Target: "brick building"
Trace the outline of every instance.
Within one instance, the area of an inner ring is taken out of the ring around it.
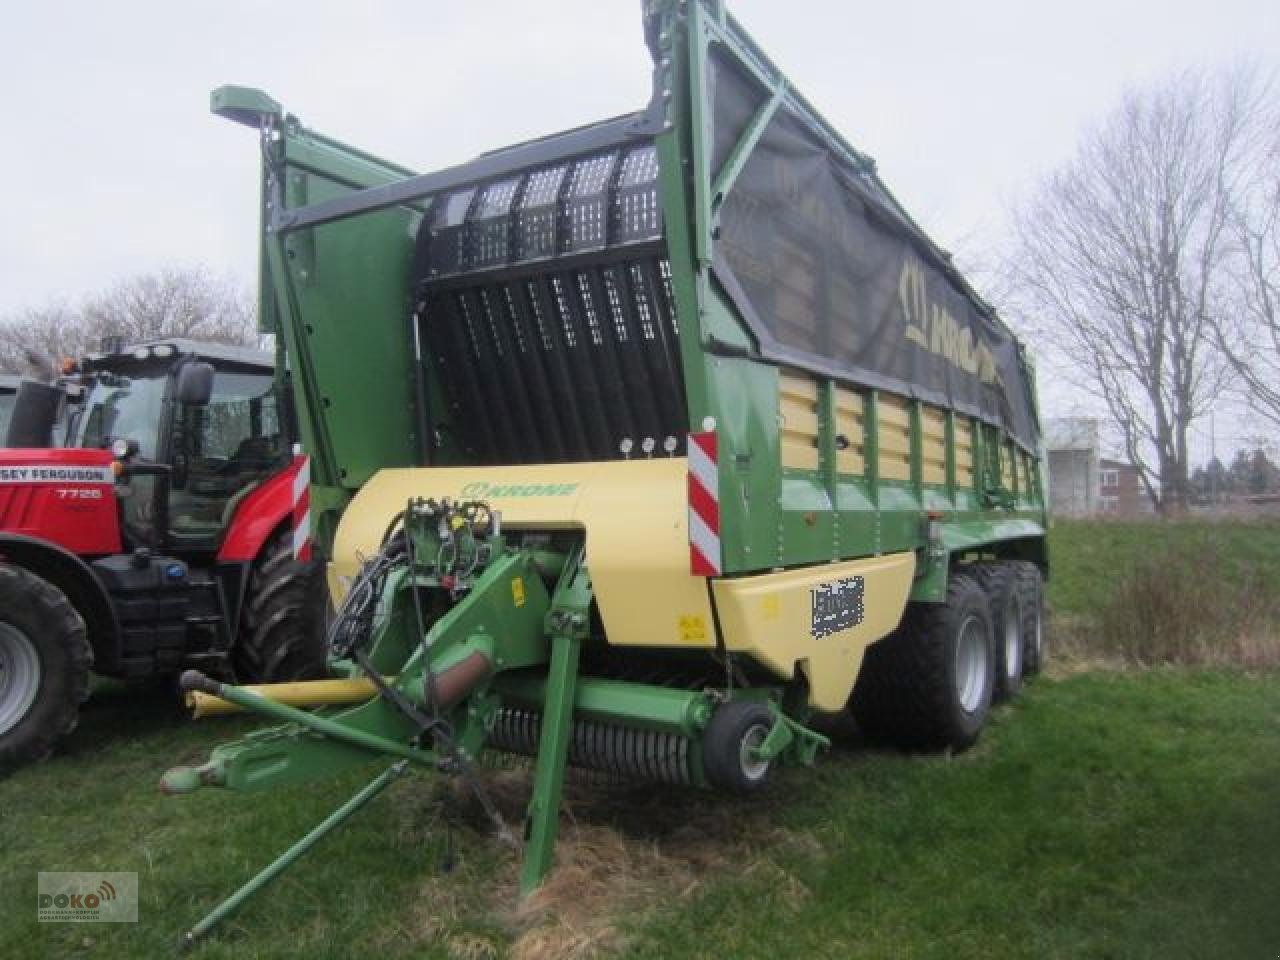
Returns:
[[[1147,493],[1137,470],[1127,462],[1102,457],[1099,461],[1098,492],[1097,509],[1099,513],[1127,517],[1147,515],[1154,512],[1154,505]]]

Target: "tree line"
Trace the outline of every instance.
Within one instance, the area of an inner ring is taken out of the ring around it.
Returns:
[[[1280,495],[1280,467],[1273,463],[1265,451],[1259,448],[1251,450],[1240,448],[1235,454],[1228,466],[1215,456],[1208,463],[1193,470],[1190,476],[1191,502],[1198,505],[1211,505],[1242,497],[1255,497],[1267,495]]]
[[[1280,429],[1280,103],[1278,78],[1243,64],[1214,72],[1190,69],[1151,86],[1130,91],[1111,114],[1082,137],[1074,157],[1042,179],[1028,200],[1017,208],[1000,285],[1006,313],[1020,318],[1042,354],[1047,348],[1071,384],[1104,402],[1130,460],[1160,513],[1180,512],[1192,498],[1188,428],[1217,405],[1231,401],[1257,418],[1258,424]]]
[[[31,366],[28,353],[47,360],[65,357],[77,358],[98,350],[106,337],[121,337],[126,344],[164,337],[179,337],[248,347],[258,343],[255,299],[248,290],[199,266],[173,266],[129,276],[74,303],[58,300],[0,316],[0,372],[27,373]]]

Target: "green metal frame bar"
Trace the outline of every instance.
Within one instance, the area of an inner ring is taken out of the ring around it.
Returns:
[[[289,282],[284,245],[285,237],[278,235],[266,235],[263,242],[275,307],[280,326],[279,331],[289,358],[294,387],[305,399],[305,403],[296,406],[307,437],[307,452],[311,459],[312,487],[337,487],[339,469],[327,425],[324,420],[322,396],[318,384],[311,351],[301,338],[305,335],[300,329],[299,309]]]
[[[840,533],[839,512],[841,508],[839,489],[840,480],[837,463],[837,451],[836,384],[832,379],[825,379],[819,384],[817,409],[819,420],[818,446],[819,450],[819,463],[835,520],[832,525],[832,559],[840,555]]]
[[[688,7],[687,36],[687,52],[691,138],[692,175],[695,207],[694,250],[700,278],[711,263],[712,233],[712,204],[709,190],[711,178],[709,145],[707,141],[708,121],[706,114],[705,77],[707,46],[711,27],[700,0],[694,0]]]
[[[870,389],[865,392],[863,413],[864,433],[863,447],[864,455],[864,473],[873,507],[878,507],[880,500],[880,480],[878,390]],[[875,549],[879,550],[878,542]]]
[[[780,81],[773,88],[769,100],[759,107],[718,173],[712,186],[712,216],[716,215],[725,196],[741,172],[767,126],[785,99],[786,81]]]
[[[973,488],[976,495],[981,498],[986,490],[987,462],[985,427],[983,422],[975,418],[971,418],[971,430],[973,441],[972,455],[973,459]]]
[[[812,765],[819,750],[829,748],[831,742],[829,738],[812,730],[786,715],[775,702],[766,701],[775,721],[762,743],[751,750],[752,758],[761,761],[770,761],[787,758],[804,765]]]
[[[704,348],[701,286],[705,277],[703,265],[698,262],[697,224],[689,212],[698,201],[696,190],[699,177],[690,177],[682,158],[694,155],[702,140],[700,97],[695,96],[689,104],[669,93],[683,88],[685,71],[693,71],[694,45],[686,41],[682,51],[676,39],[686,27],[674,4],[665,4],[659,14],[660,43],[664,45],[664,55],[656,63],[655,85],[666,92],[664,131],[656,136],[655,144],[659,160],[659,192],[667,241],[672,288],[679,322],[680,359],[685,386],[690,430],[696,430],[711,411]],[[688,83],[701,83],[696,70]]]
[[[189,947],[205,936],[221,921],[232,914],[303,856],[318,842],[357,812],[385,789],[405,771],[408,760],[400,760],[377,777],[271,863],[223,901],[188,931],[183,938],[184,946]]]
[[[270,700],[256,693],[232,685],[218,684],[214,695],[250,710],[284,722],[295,724],[333,739],[377,753],[381,753],[429,764],[435,762],[436,756],[433,751],[422,750],[364,731],[317,713],[306,711]]]
[[[558,827],[564,776],[572,734],[573,710],[581,644],[587,635],[591,590],[589,573],[583,563],[583,551],[579,548],[573,552],[554,594],[552,610],[546,617],[551,636],[551,659],[548,672],[533,790],[526,821],[526,846],[520,876],[520,893],[527,896],[540,886],[552,864]]]
[[[575,684],[573,703],[575,714],[602,721],[692,737],[703,729],[710,717],[712,705],[707,695],[701,692],[613,680],[580,677]],[[493,689],[506,701],[528,707],[540,707],[546,700],[550,682],[541,676],[499,674],[494,680]]]
[[[520,893],[527,896],[539,887],[551,867],[558,830],[559,810],[569,747],[572,735],[573,691],[576,681],[581,642],[576,636],[566,634],[554,638],[536,763],[533,793],[527,813],[526,847],[520,875]]]
[[[909,411],[909,438],[911,462],[910,467],[910,481],[919,497],[923,487],[923,446],[922,423],[922,402],[916,399],[910,402]]]
[[[726,12],[725,16],[705,21],[707,32],[717,41],[729,49],[739,64],[749,72],[767,89],[772,89],[779,81],[786,82],[783,73],[759,47],[735,18]],[[874,172],[874,161],[867,155],[853,147],[839,132],[823,119],[821,115],[798,90],[792,87],[785,93],[798,113],[830,139],[832,145],[853,166]],[[691,0],[690,7],[699,1]]]
[[[952,504],[956,503],[957,483],[956,417],[954,410],[947,410],[945,414],[945,452],[946,462],[945,466],[947,491],[948,497]]]

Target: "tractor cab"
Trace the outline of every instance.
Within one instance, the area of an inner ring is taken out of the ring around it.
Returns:
[[[173,339],[95,354],[67,366],[69,412],[65,446],[111,450],[121,465],[121,481],[115,488],[121,503],[122,539],[126,547],[162,547],[183,555],[217,550],[239,504],[263,482],[289,463],[291,448],[269,352]]]
[[[294,456],[289,408],[280,403],[272,356],[263,351],[165,338],[126,348],[118,345],[64,365],[58,378],[51,369],[18,384],[0,462],[0,770],[43,756],[73,727],[88,689],[88,672],[125,679],[171,674],[192,665],[249,682],[284,681],[318,676],[324,671],[323,566],[309,558],[306,457]]]

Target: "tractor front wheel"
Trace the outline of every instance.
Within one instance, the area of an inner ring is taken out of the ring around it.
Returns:
[[[87,698],[89,673],[92,656],[83,621],[61,590],[25,569],[0,563],[0,773],[43,758],[63,736],[71,732],[77,724],[80,704]]]
[[[323,564],[318,561],[300,561],[293,558],[291,538],[287,533],[270,542],[253,569],[248,587],[234,659],[236,677],[242,683],[270,683],[323,678],[326,674],[325,606],[326,598]]]

